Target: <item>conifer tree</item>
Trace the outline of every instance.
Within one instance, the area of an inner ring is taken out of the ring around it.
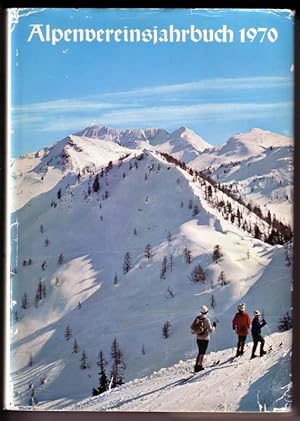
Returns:
[[[166,321],[163,326],[162,329],[162,334],[164,338],[168,338],[170,334],[170,331],[171,325],[169,321]]]
[[[98,394],[100,394],[104,392],[108,389],[108,381],[105,370],[105,366],[107,363],[105,360],[102,350],[100,350],[97,363],[100,368],[99,377],[99,381]]]
[[[80,361],[80,368],[83,370],[89,368],[89,365],[87,359],[87,355],[85,351],[86,350],[83,350],[82,355]]]
[[[149,259],[153,256],[152,255],[151,245],[148,243],[145,248],[144,254],[147,259]]]
[[[205,283],[206,277],[206,275],[200,264],[199,264],[195,266],[191,273],[191,278],[194,282],[198,282]]]
[[[226,277],[224,271],[221,271],[217,281],[218,281],[218,282],[221,286],[225,286],[229,284],[229,283],[226,279]]]
[[[173,254],[170,254],[169,261],[169,267],[171,272],[173,271],[174,261],[174,259]]]
[[[214,262],[215,260],[216,264],[220,258],[224,256],[223,255],[221,249],[219,245],[216,245],[214,248],[213,252],[213,256],[212,257]]]
[[[112,365],[110,377],[112,377],[112,388],[116,387],[117,386],[123,384],[123,371],[124,371],[126,367],[123,359],[123,355],[121,351],[118,343],[116,338],[115,338],[112,344],[111,349]]]
[[[77,354],[79,351],[79,346],[77,341],[75,337],[73,344],[73,348],[72,353],[73,353]]]
[[[165,255],[162,262],[162,265],[160,275],[160,279],[165,279],[166,275],[167,267],[167,258]]]
[[[115,274],[113,283],[114,285],[118,285],[118,279],[117,274]]]
[[[64,336],[66,340],[69,340],[72,336],[72,331],[69,325],[67,325],[65,329]]]
[[[127,251],[124,257],[123,268],[123,273],[125,274],[129,272],[131,268],[131,259],[129,251],[128,253]]]
[[[93,191],[97,193],[98,192],[100,188],[99,176],[98,173],[95,177],[93,184]]]
[[[62,253],[61,252],[58,258],[58,264],[61,265],[63,263],[64,259],[64,257]]]
[[[184,258],[186,263],[190,264],[192,260],[192,257],[191,250],[189,250],[186,246],[183,251]]]

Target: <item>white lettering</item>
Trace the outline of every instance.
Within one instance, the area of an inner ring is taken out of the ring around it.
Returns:
[[[31,42],[32,39],[35,34],[38,35],[41,42],[45,42],[45,40],[42,32],[41,29],[41,27],[45,26],[43,24],[32,24],[29,26],[33,27],[29,36],[27,40],[27,42]]]

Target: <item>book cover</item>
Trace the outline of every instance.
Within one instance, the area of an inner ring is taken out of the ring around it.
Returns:
[[[163,412],[291,412],[293,400],[291,374],[292,331],[293,203],[293,153],[294,15],[291,10],[263,9],[32,9],[8,9],[9,110],[9,158],[8,190],[9,246],[7,343],[9,350],[6,378],[6,409],[28,410]]]

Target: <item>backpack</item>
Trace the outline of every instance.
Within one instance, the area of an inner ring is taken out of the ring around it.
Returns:
[[[206,329],[206,328],[204,325],[204,321],[205,319],[201,317],[197,316],[193,322],[191,326],[191,330],[193,334],[201,335],[201,334],[205,333]]]

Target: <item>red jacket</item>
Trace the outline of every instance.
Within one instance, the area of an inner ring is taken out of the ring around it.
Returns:
[[[251,325],[251,319],[248,313],[244,311],[236,313],[232,322],[233,327],[236,331],[237,335],[242,336],[247,336]]]

